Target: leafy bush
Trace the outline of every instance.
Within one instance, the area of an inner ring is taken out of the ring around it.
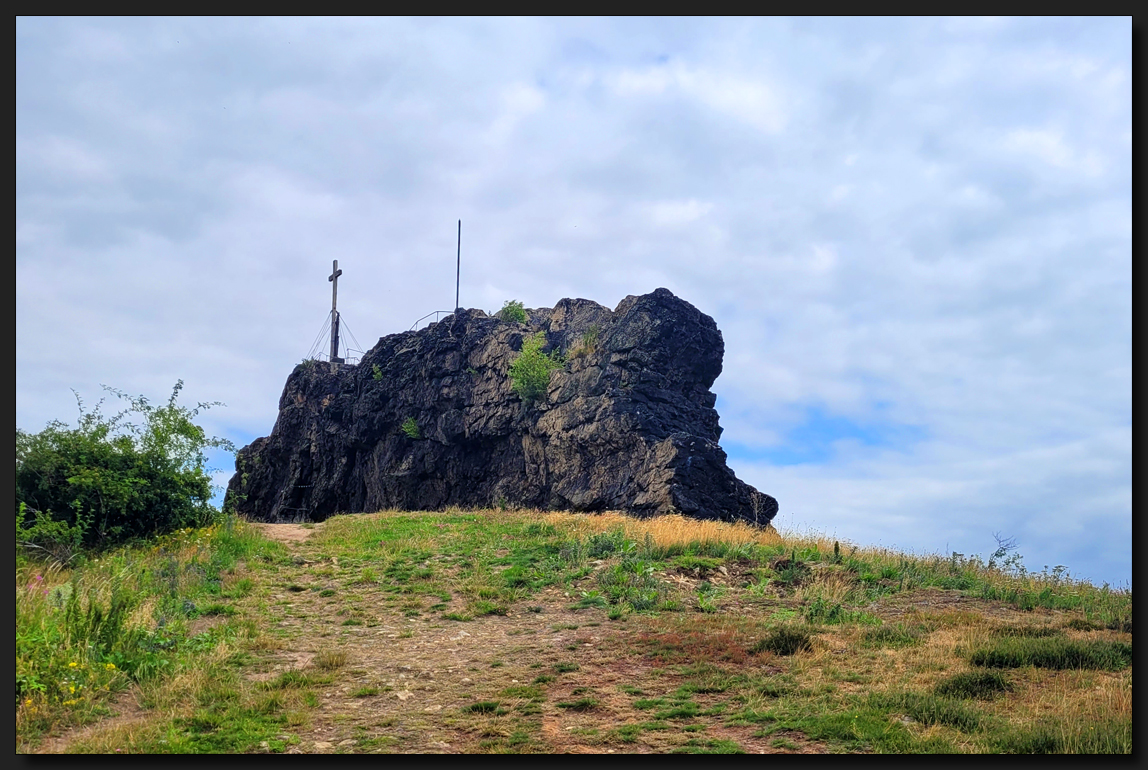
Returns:
[[[81,416],[75,429],[55,420],[39,433],[31,434],[17,429],[16,458],[17,542],[47,550],[53,556],[66,558],[76,547],[109,545],[139,537],[210,524],[220,513],[209,503],[213,492],[205,448],[235,449],[226,439],[209,438],[194,421],[200,411],[220,403],[199,403],[193,410],[176,404],[183,383],[178,380],[166,405],[156,408],[143,397],[133,398],[106,385],[104,389],[129,402],[130,407],[108,419],[101,414],[102,399],[94,411],[85,413],[77,395]],[[140,418],[141,425],[131,422],[132,417]]]
[[[403,423],[401,427],[402,432],[408,437],[412,439],[417,439],[421,438],[421,431],[417,423],[413,417],[408,417]]]
[[[511,364],[508,372],[515,392],[524,402],[531,403],[545,395],[549,383],[550,373],[554,370],[562,368],[563,363],[559,355],[542,353],[542,348],[547,341],[543,331],[524,339],[521,351]]]
[[[515,300],[509,300],[505,302],[503,308],[495,315],[500,319],[505,321],[521,323],[526,321],[527,319],[523,303]]]

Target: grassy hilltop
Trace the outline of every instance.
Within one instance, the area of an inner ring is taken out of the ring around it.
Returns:
[[[1071,581],[1059,572],[1028,574],[1016,561],[914,556],[815,537],[672,517],[638,520],[616,515],[453,510],[338,516],[318,525],[253,525],[233,518],[138,545],[76,558],[66,567],[19,556],[17,571],[17,750],[21,752],[413,752],[1128,753],[1132,752],[1132,592]]]

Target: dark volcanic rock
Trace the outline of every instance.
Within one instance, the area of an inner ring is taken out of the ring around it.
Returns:
[[[710,386],[721,372],[724,343],[714,320],[663,288],[648,295],[626,297],[613,311],[585,299],[563,299],[554,309],[529,310],[527,323],[504,322],[479,310],[462,310],[422,330],[383,337],[356,367],[313,361],[298,365],[286,381],[273,433],[240,450],[224,504],[260,521],[322,520],[335,513],[388,509],[433,510],[448,506],[485,507],[503,504],[532,508],[584,511],[621,510],[641,516],[675,512],[698,518],[768,523],[777,512],[777,502],[735,478],[718,443],[721,432]],[[514,392],[507,371],[525,338],[540,330],[546,333],[547,349],[567,355],[566,368],[552,373],[547,395],[536,404],[524,404]],[[413,417],[422,435],[410,439],[400,427]],[[580,343],[596,329],[597,340],[590,348]]]

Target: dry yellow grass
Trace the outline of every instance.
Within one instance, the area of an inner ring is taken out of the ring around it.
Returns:
[[[799,601],[810,601],[820,598],[827,602],[844,604],[855,591],[856,584],[848,575],[836,570],[819,570],[814,572],[813,578],[810,582],[799,587],[794,594],[794,598]]]
[[[750,543],[770,545],[782,542],[780,535],[772,528],[758,528],[745,524],[691,519],[678,515],[670,515],[646,519],[639,519],[616,512],[606,512],[598,514],[583,514],[562,512],[552,513],[538,512],[539,516],[549,523],[571,533],[583,537],[587,535],[621,528],[627,537],[642,543],[648,533],[653,544],[658,547],[684,546],[690,543],[721,542],[734,545]]]

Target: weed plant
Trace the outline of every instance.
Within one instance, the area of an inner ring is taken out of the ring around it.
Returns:
[[[90,721],[114,693],[132,685],[155,683],[173,675],[185,661],[220,643],[229,631],[192,635],[189,622],[206,614],[229,617],[234,611],[221,600],[225,583],[241,558],[278,558],[282,551],[230,518],[200,530],[186,528],[154,540],[150,545],[126,546],[76,561],[70,567],[27,559],[17,567],[16,620],[16,667],[17,739],[22,745],[57,727]]]

